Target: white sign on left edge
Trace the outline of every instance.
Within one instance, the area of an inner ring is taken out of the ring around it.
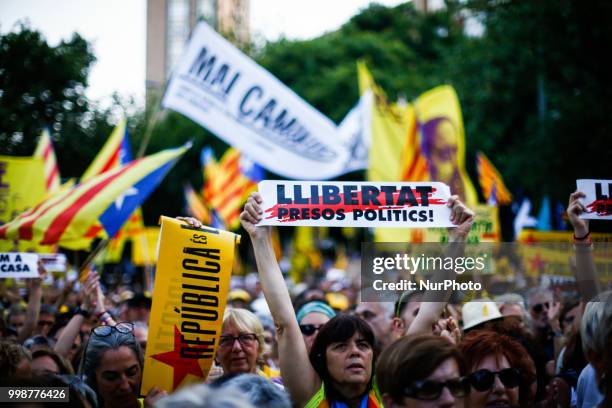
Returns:
[[[269,170],[288,178],[299,179],[329,179],[344,173],[349,159],[349,152],[339,136],[336,125],[328,118],[316,110],[271,74],[227,41],[202,21],[193,30],[190,41],[170,80],[161,105],[179,112],[195,121]]]
[[[5,278],[35,278],[39,277],[37,262],[38,262],[38,255],[33,253],[0,253],[0,279]]]

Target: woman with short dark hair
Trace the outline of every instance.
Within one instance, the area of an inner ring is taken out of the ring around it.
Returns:
[[[423,407],[464,407],[464,399],[470,392],[469,382],[465,376],[465,367],[463,359],[457,347],[445,337],[430,335],[419,335],[400,338],[383,351],[377,363],[376,373],[379,388],[382,395],[385,407],[408,407],[412,408]]]

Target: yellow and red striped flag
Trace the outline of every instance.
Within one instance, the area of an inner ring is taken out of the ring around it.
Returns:
[[[218,214],[229,231],[239,227],[239,216],[244,202],[250,193],[257,188],[257,183],[263,179],[263,169],[255,163],[245,158],[237,149],[229,148],[218,163],[210,150],[204,149],[202,153],[205,177],[204,198]]]
[[[192,216],[196,218],[206,225],[210,225],[211,220],[210,211],[206,206],[190,184],[186,183],[184,186],[184,190],[186,205],[186,209],[188,213]]]
[[[487,202],[494,202],[500,205],[507,205],[512,203],[512,195],[505,185],[501,175],[499,172],[487,157],[481,152],[477,152],[477,169],[479,181],[484,196]]]
[[[80,240],[84,236],[95,236],[96,229],[103,228],[108,236],[113,236],[137,206],[139,206],[158,185],[175,162],[183,155],[190,145],[179,148],[166,150],[144,158],[133,161],[125,165],[101,174],[69,189],[61,191],[23,213],[11,222],[0,226],[0,239],[19,239],[32,241],[45,245],[68,243],[73,240]]]
[[[411,125],[408,131],[408,135],[402,155],[400,175],[402,181],[426,181],[430,180],[429,175],[428,163],[426,157],[423,155],[420,144],[421,144],[416,120],[414,120]]]
[[[47,194],[56,192],[60,187],[60,175],[56,157],[50,135],[49,130],[45,128],[42,132],[33,156],[43,158],[46,188]]]

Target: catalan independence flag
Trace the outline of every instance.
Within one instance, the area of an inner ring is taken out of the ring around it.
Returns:
[[[81,177],[81,183],[101,174],[109,170],[125,164],[132,160],[131,150],[129,145],[126,120],[122,119],[117,125],[98,154],[90,165],[86,170]]]
[[[66,190],[61,191],[22,214],[12,221],[0,227],[0,239],[17,239],[33,241],[44,245],[68,243],[73,240],[78,240],[85,236],[96,236],[99,228],[103,228],[107,236],[114,236],[133,211],[144,201],[163,179],[174,163],[189,149],[190,144],[179,148],[166,150],[150,156],[132,161],[123,166],[110,170]]]
[[[56,192],[60,187],[60,175],[56,157],[50,135],[49,130],[45,128],[42,132],[33,156],[43,158],[46,190],[47,194]]]
[[[204,198],[218,214],[228,230],[236,229],[239,225],[239,216],[244,202],[249,194],[256,189],[257,183],[263,179],[264,175],[263,168],[242,155],[235,148],[229,148],[218,163],[214,158],[211,150],[206,148],[202,152],[205,179],[204,192]]]
[[[510,192],[506,187],[504,183],[501,175],[488,158],[481,152],[477,152],[477,169],[479,181],[484,196],[487,202],[493,202],[502,205],[507,205],[512,203],[512,196]]]

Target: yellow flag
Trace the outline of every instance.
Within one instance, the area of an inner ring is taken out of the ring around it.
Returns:
[[[0,225],[7,223],[28,209],[33,207],[46,197],[46,187],[44,161],[43,157],[24,157],[0,156]],[[18,251],[23,252],[54,252],[50,246],[41,246],[31,241],[0,240],[0,252]]]
[[[369,164],[367,175],[368,180],[377,181],[401,181],[401,169],[403,152],[409,130],[415,119],[412,107],[407,104],[403,106],[389,103],[383,90],[375,84],[372,77],[364,62],[357,62],[360,90],[362,94],[368,90],[372,91],[373,97],[372,112],[371,145],[369,155]]]
[[[465,169],[465,137],[461,110],[457,94],[452,86],[442,85],[422,94],[415,102],[416,117],[420,127],[423,153],[427,158],[429,165],[430,180],[443,182],[450,186],[451,193],[459,195],[469,206],[474,206],[478,203],[476,191]]]
[[[157,244],[159,233],[159,227],[145,227],[143,231],[132,239],[132,261],[135,266],[146,266],[155,264],[157,259]]]
[[[154,386],[172,392],[180,386],[203,381],[207,376],[217,348],[231,275],[236,243],[240,242],[240,236],[229,232],[206,227],[201,229],[192,227],[175,219],[161,216],[161,226],[158,244],[158,258],[148,340],[145,358],[142,386],[143,393],[148,392]]]

